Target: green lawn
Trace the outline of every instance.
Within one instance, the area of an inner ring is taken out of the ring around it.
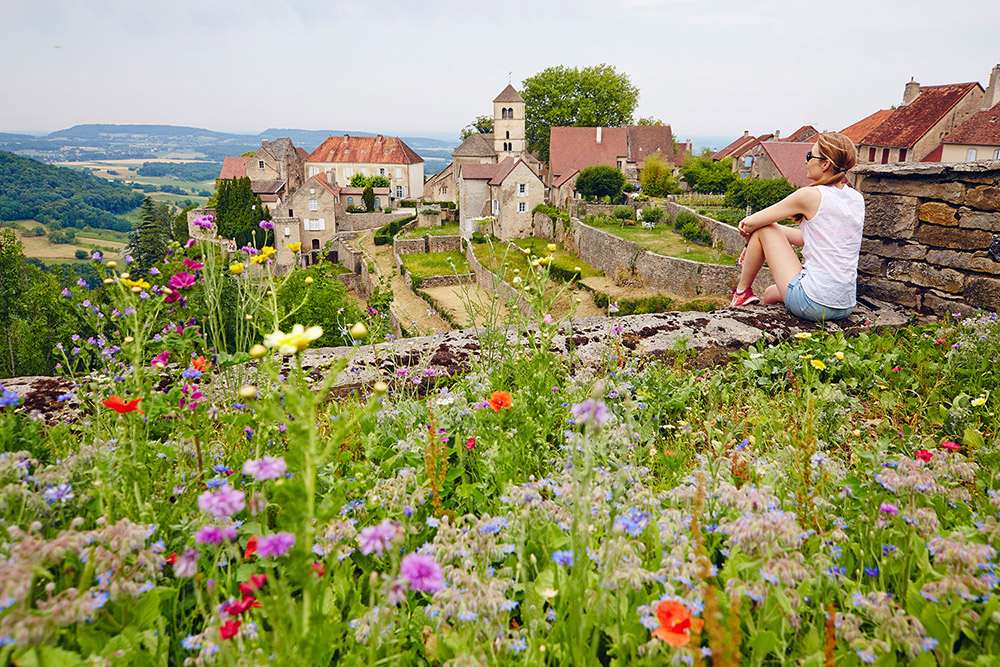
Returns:
[[[712,263],[732,266],[736,264],[736,258],[709,247],[701,246],[691,243],[679,234],[674,233],[668,224],[660,223],[652,230],[644,228],[640,225],[622,227],[619,221],[609,221],[605,223],[591,221],[587,222],[601,230],[640,244],[652,251],[662,255],[681,258],[704,263]]]
[[[403,265],[414,277],[421,278],[444,275],[463,274],[470,271],[467,261],[462,253],[453,250],[453,252],[410,254],[402,256]]]
[[[522,276],[526,274],[529,266],[529,256],[512,248],[503,242],[494,242],[492,247],[487,243],[473,245],[475,256],[484,266],[494,272],[502,275],[505,281],[510,282],[515,275],[516,269]],[[605,275],[591,266],[574,254],[569,252],[560,244],[556,244],[556,251],[549,251],[547,247],[550,241],[538,238],[526,238],[513,240],[517,247],[528,249],[537,258],[553,255],[553,267],[569,272],[575,272],[578,266],[581,278]]]
[[[426,235],[437,236],[457,236],[460,232],[458,222],[451,222],[441,226],[427,227],[416,227],[404,233],[400,238],[412,239],[415,238],[421,238]]]

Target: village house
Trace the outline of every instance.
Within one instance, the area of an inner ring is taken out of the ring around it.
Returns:
[[[630,126],[614,128],[590,127],[550,127],[549,163],[551,182],[565,183],[565,177],[590,166],[603,165],[615,167],[624,173],[628,182],[637,184],[639,175],[647,157],[657,153],[673,169],[679,166],[678,162],[683,159],[683,153],[676,155],[672,132],[669,125],[657,126]]]
[[[759,144],[761,150],[753,165],[751,176],[755,178],[766,179],[783,178],[794,186],[803,187],[811,183],[807,176],[806,153],[810,151],[816,140],[808,140],[801,142],[773,141],[766,141]]]
[[[334,184],[331,177],[324,173],[309,179],[283,202],[279,211],[281,215],[274,218],[277,253],[276,263],[280,273],[292,265],[295,255],[285,247],[290,244],[301,243],[301,261],[306,267],[314,264],[320,259],[319,254],[327,243],[333,240],[337,232],[338,215],[343,213],[339,197],[341,189]]]
[[[272,142],[263,139],[261,148],[251,157],[225,157],[219,179],[250,178],[253,193],[261,198],[261,202],[274,213],[282,199],[287,193],[295,191],[303,182],[303,159],[306,153],[303,149],[295,147],[290,138],[280,138]]]
[[[544,186],[537,174],[522,157],[507,156],[500,164],[474,163],[461,164],[459,168],[459,178],[462,184],[459,205],[462,217],[460,227],[462,236],[468,238],[478,229],[477,218],[489,217],[490,221],[483,231],[504,240],[531,236],[533,209],[544,201]]]
[[[926,157],[923,161],[957,162],[990,159],[1000,159],[1000,65],[996,65],[993,69],[979,110],[944,139],[941,146]]]
[[[978,82],[929,86],[922,86],[912,79],[905,86],[901,105],[887,118],[861,140],[858,146],[858,163],[875,163],[916,162],[924,160],[956,129],[980,109],[985,93]]]
[[[397,200],[410,198],[415,199],[422,197],[424,192],[423,159],[398,137],[370,136],[353,136],[346,134],[342,136],[330,137],[304,159],[305,174],[308,179],[322,172],[333,174],[334,182],[344,187],[348,186],[353,175],[361,173],[366,176],[382,176],[389,179],[391,197]]]
[[[840,133],[848,137],[856,146],[860,144],[863,139],[889,117],[893,114],[893,109],[880,110],[849,126],[841,130]]]

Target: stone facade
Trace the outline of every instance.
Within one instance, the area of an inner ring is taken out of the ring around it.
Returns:
[[[1000,161],[982,161],[977,163],[864,166],[857,169],[859,190],[864,194],[866,203],[865,231],[859,268],[859,292],[925,313],[970,312],[980,309],[1000,310]]]
[[[289,138],[282,138],[272,142],[263,139],[261,147],[246,164],[246,175],[253,181],[280,180],[286,183],[285,192],[293,192],[302,185],[304,178],[304,168],[302,158]]]

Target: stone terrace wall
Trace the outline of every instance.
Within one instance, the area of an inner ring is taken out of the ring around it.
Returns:
[[[446,252],[462,252],[462,240],[460,236],[442,236],[426,235],[417,239],[402,239],[398,237],[394,240],[394,251],[397,255]]]
[[[583,260],[612,278],[625,274],[635,276],[649,289],[662,290],[683,298],[709,297],[728,298],[739,277],[739,267],[696,262],[682,258],[668,257],[647,250],[639,244],[587,225],[573,217],[567,231],[561,221],[551,221],[544,213],[536,213],[533,223],[534,233],[539,236],[562,242]],[[769,272],[766,268],[761,271],[753,285],[755,292],[759,294],[773,282]]]
[[[393,247],[394,253],[398,255],[409,254],[421,254],[427,252],[427,246],[425,238],[411,239],[403,239],[396,237],[393,242]]]
[[[361,231],[381,227],[386,225],[396,219],[406,217],[413,214],[413,209],[401,209],[390,213],[381,213],[377,212],[367,213],[344,213],[337,221],[337,227],[338,231]]]
[[[461,252],[462,248],[462,240],[460,236],[438,236],[428,235],[427,240],[428,252],[434,253],[441,252]]]
[[[893,165],[868,165],[855,169],[858,176],[857,188],[865,195],[866,217],[859,271],[859,293],[928,313],[961,312],[965,314],[979,309],[1000,310],[1000,160],[966,163],[944,163]]]

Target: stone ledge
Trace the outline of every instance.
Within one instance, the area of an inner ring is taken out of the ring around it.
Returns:
[[[900,163],[883,165],[879,164],[869,164],[859,165],[852,169],[850,173],[866,176],[891,177],[900,176],[938,176],[946,173],[978,175],[990,172],[1000,171],[1000,160],[985,160],[972,162],[934,163]]]

